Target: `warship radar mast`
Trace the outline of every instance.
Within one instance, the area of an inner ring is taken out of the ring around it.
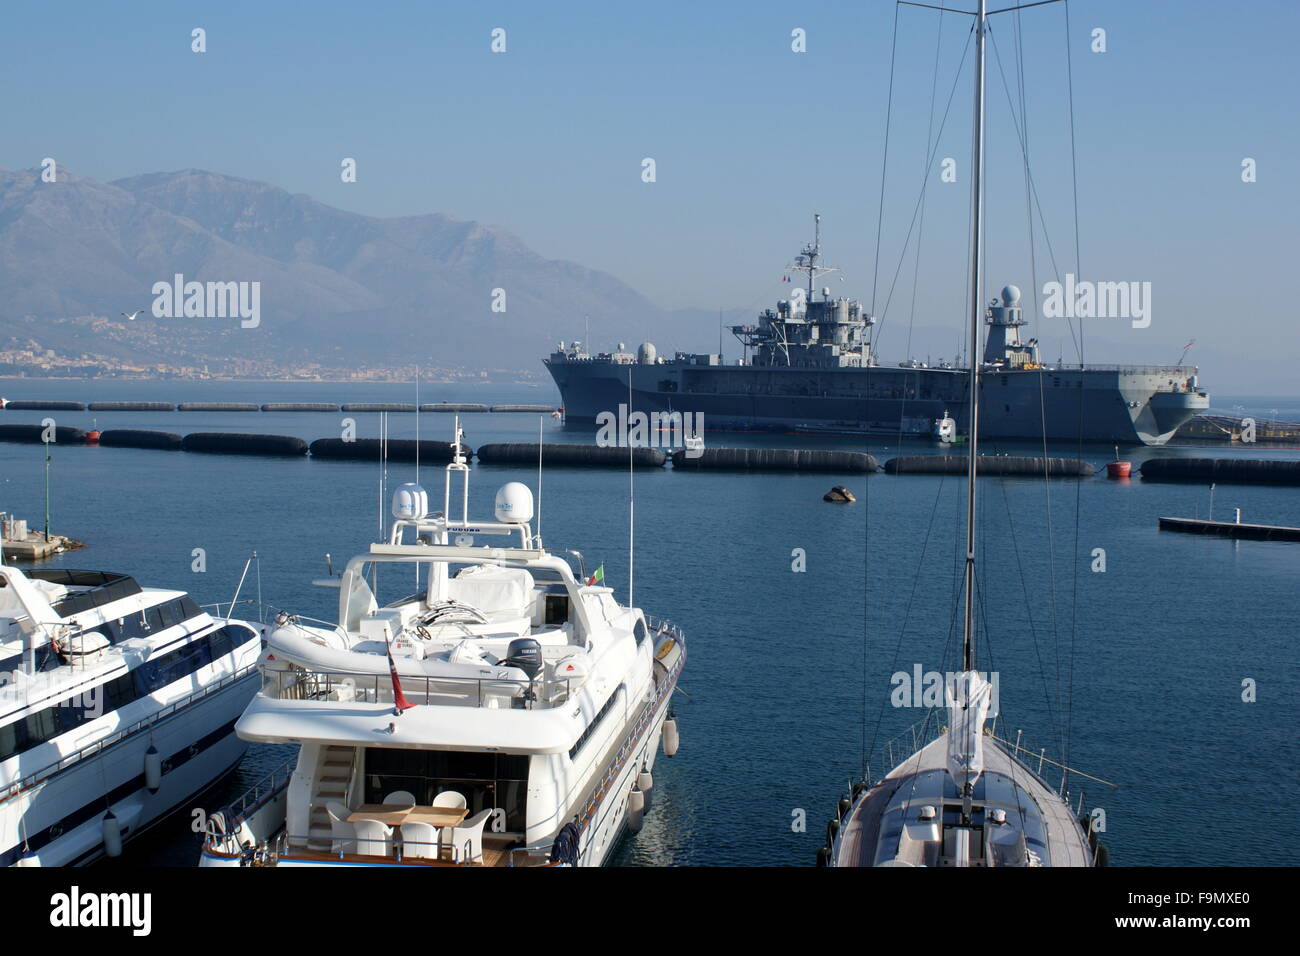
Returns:
[[[815,234],[814,241],[804,245],[802,252],[786,267],[794,271],[802,271],[807,272],[807,301],[811,302],[813,298],[815,281],[818,276],[841,271],[837,268],[818,264],[821,255],[820,238],[820,214],[814,214],[815,226]]]

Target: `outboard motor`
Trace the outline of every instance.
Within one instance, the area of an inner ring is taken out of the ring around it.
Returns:
[[[541,646],[537,640],[532,638],[519,638],[509,642],[506,657],[499,661],[499,665],[519,668],[525,672],[531,681],[542,671],[543,666]]]

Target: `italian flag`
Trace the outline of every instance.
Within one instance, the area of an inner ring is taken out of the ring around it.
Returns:
[[[586,581],[589,586],[593,586],[603,584],[605,576],[603,562]]]

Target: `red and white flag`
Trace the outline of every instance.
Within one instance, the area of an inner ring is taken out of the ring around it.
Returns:
[[[391,647],[386,645],[386,650],[393,690],[395,709],[395,714],[399,715],[405,710],[415,706],[404,698],[394,660],[391,654]]]

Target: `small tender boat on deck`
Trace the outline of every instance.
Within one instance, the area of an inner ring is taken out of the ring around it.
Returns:
[[[493,866],[598,865],[606,861],[625,829],[637,830],[651,802],[652,769],[667,724],[666,755],[676,750],[677,731],[669,707],[686,656],[681,631],[616,601],[611,588],[589,583],[580,553],[550,553],[532,529],[533,499],[526,485],[510,482],[496,496],[494,521],[468,519],[469,468],[459,453],[447,467],[443,511],[430,515],[427,494],[416,484],[401,485],[394,494],[391,533],[348,564],[341,576],[318,582],[339,589],[338,625],[281,615],[262,656],[263,687],[235,728],[245,741],[300,746],[296,758],[232,806],[210,816],[201,866]],[[451,518],[453,482],[463,479],[460,517]],[[405,596],[384,603],[378,594],[391,588]]]

